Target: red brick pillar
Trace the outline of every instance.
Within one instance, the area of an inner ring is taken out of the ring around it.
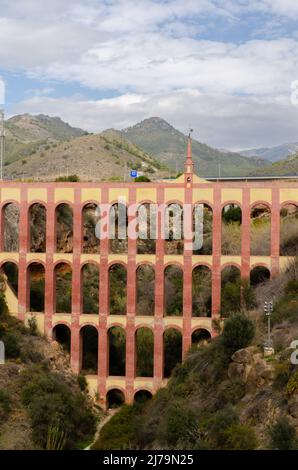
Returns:
[[[27,272],[27,265],[26,256],[28,251],[29,245],[29,228],[28,213],[27,190],[27,186],[23,184],[21,187],[20,216],[19,225],[19,267],[18,290],[18,315],[20,320],[24,321],[26,312],[29,310],[29,286]]]
[[[136,364],[135,337],[135,325],[136,303],[136,259],[137,243],[134,235],[134,238],[128,236],[128,253],[127,276],[127,315],[126,338],[126,400],[129,404],[133,402],[134,392],[134,384]],[[133,235],[136,218],[137,214],[135,209],[136,197],[136,190],[134,187],[129,189],[128,214],[128,225],[132,232],[131,235]]]
[[[81,189],[76,186],[74,196],[73,221],[73,253],[72,276],[72,303],[71,326],[71,365],[74,372],[79,373],[81,366],[80,335],[80,317],[82,300],[81,285],[81,280],[80,257],[82,249],[82,216],[81,193]]]
[[[45,320],[44,324],[45,334],[49,339],[52,339],[52,317],[55,310],[55,285],[54,268],[53,255],[56,249],[56,218],[55,213],[54,192],[54,188],[52,185],[48,187],[48,191],[46,222],[46,255],[45,278]]]
[[[192,236],[191,236],[193,224],[192,192],[192,188],[185,188],[185,203],[183,211],[183,222],[185,227],[184,244],[184,255],[183,278],[183,333],[182,352],[184,357],[188,351],[191,345],[191,329],[192,307]]]
[[[247,185],[243,188],[242,199],[242,221],[241,236],[242,240],[241,249],[241,275],[242,279],[249,279],[250,275],[250,228],[251,222],[250,199],[250,189]]]
[[[221,195],[221,187],[216,183],[214,189],[214,198],[213,221],[213,248],[212,246],[213,254],[212,277],[212,318],[216,318],[220,313],[221,291],[221,245],[222,223]]]
[[[100,402],[104,405],[106,400],[106,381],[108,374],[108,366],[109,368],[108,359],[109,354],[108,351],[109,346],[108,344],[107,317],[109,310],[109,283],[108,264],[109,242],[108,238],[100,239],[100,285],[99,308],[99,331],[98,364],[98,390]],[[102,188],[102,204],[108,204],[108,188]],[[106,206],[104,212],[101,208],[101,217],[105,217],[108,210]]]
[[[164,205],[164,190],[161,188],[157,188],[157,203],[158,207],[157,214],[157,225],[156,254],[155,277],[155,304],[154,327],[154,390],[157,390],[161,386],[163,378],[163,358],[164,354],[163,335],[164,329],[163,325],[164,305],[164,258],[165,242],[163,233],[164,228],[162,223],[164,219],[162,212],[165,209],[160,205]]]
[[[0,251],[4,251],[4,216],[3,210],[4,212],[4,208],[3,204],[0,204]]]
[[[279,274],[279,263],[280,241],[280,210],[279,191],[279,187],[272,187],[272,199],[271,222],[271,268],[273,277]]]

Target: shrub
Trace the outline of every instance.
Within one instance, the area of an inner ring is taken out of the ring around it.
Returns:
[[[86,390],[87,388],[87,381],[84,375],[80,374],[77,377],[77,381],[79,386],[82,391]]]
[[[28,319],[28,324],[29,334],[33,336],[37,336],[38,335],[38,331],[36,318],[37,317],[33,316],[32,317]]]
[[[7,358],[18,358],[20,355],[20,351],[19,337],[14,332],[10,331],[6,331],[2,339],[5,345],[5,353]]]
[[[65,434],[66,448],[74,448],[81,440],[93,435],[95,428],[96,420],[91,407],[85,396],[77,389],[72,387],[66,383],[64,376],[50,371],[47,366],[32,365],[22,372],[20,379],[21,391],[21,399],[23,404],[27,409],[32,424],[33,432],[32,437],[35,442],[45,449],[49,438],[50,430],[56,428],[62,430]]]
[[[296,431],[293,425],[290,424],[287,417],[283,416],[278,419],[275,424],[271,426],[268,430],[270,439],[270,448],[278,450],[293,450],[297,448],[297,440]]]
[[[11,409],[11,401],[10,397],[6,391],[2,389],[0,389],[0,422],[6,420],[8,416]]]
[[[123,405],[120,409],[101,430],[99,438],[92,448],[94,450],[122,450],[130,448],[134,445],[136,436],[134,423],[136,408],[128,405]]]
[[[232,316],[226,320],[221,338],[221,340],[225,350],[231,355],[239,349],[245,348],[250,344],[254,337],[255,332],[255,328],[253,322],[243,313],[237,313]]]
[[[233,406],[228,405],[224,408],[216,412],[207,423],[207,432],[213,443],[215,448],[219,449],[224,448],[227,442],[227,436],[225,433],[226,430],[233,425],[238,424],[239,418]]]
[[[231,450],[252,450],[256,448],[258,444],[257,438],[254,431],[251,427],[246,424],[242,424],[236,423],[228,427],[224,432],[226,439],[226,449]]]
[[[298,371],[297,371],[292,375],[291,375],[287,384],[287,394],[290,395],[294,394],[298,389]]]
[[[197,424],[197,420],[195,415],[193,411],[186,405],[179,401],[175,401],[177,402],[172,403],[168,409],[163,421],[161,422],[160,431],[160,440],[170,446],[173,447],[177,445],[178,441],[187,441],[189,436],[195,428]]]

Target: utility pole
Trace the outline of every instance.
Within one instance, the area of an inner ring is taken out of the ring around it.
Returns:
[[[5,138],[4,119],[4,112],[1,108],[0,110],[0,181],[3,181],[3,166],[4,162],[5,144]]]
[[[265,343],[264,351],[265,355],[269,355],[274,354],[274,351],[271,336],[271,315],[273,311],[273,301],[265,301],[264,304],[264,310],[265,314],[267,317],[267,340]]]

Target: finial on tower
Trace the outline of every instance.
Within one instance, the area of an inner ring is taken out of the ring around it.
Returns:
[[[191,135],[193,131],[193,129],[190,129],[189,131],[188,138],[187,157],[185,163],[185,174],[193,174],[194,170],[194,165],[192,159],[191,140]]]

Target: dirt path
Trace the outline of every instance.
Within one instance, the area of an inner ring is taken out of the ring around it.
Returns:
[[[100,432],[103,427],[114,415],[118,410],[119,412],[119,408],[112,408],[114,409],[110,409],[107,411],[107,415],[105,417],[99,424],[95,434],[94,439],[91,444],[84,449],[85,450],[90,450],[91,448],[98,439],[99,437]]]

